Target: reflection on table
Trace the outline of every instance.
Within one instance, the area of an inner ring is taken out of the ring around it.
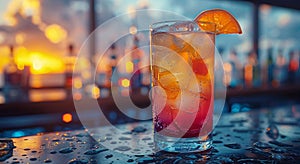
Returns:
[[[276,162],[283,163],[295,163],[300,160],[300,126],[299,122],[300,118],[300,106],[296,104],[274,108],[264,108],[245,112],[230,114],[223,114],[220,120],[213,131],[213,148],[208,151],[200,153],[178,154],[163,152],[153,152],[152,122],[148,121],[126,124],[115,126],[103,126],[93,129],[62,132],[56,132],[13,139],[16,148],[13,149],[12,157],[5,160],[8,162],[32,162],[73,163],[77,162],[88,163],[109,163],[113,162],[128,163],[207,163],[213,162],[224,163],[272,163]]]

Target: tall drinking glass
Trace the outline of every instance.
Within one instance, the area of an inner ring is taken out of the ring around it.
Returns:
[[[154,140],[156,149],[172,152],[194,152],[203,151],[211,148],[212,142],[211,137],[211,133],[213,125],[214,73],[214,65],[215,35],[214,31],[204,31],[200,28],[209,25],[211,29],[215,28],[215,24],[206,22],[178,21],[168,21],[156,23],[150,26],[151,38],[150,58],[152,79],[152,103],[154,131]]]

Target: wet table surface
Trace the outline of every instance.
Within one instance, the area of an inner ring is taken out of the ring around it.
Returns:
[[[197,153],[180,154],[163,152],[153,152],[153,141],[151,121],[119,125],[116,127],[102,127],[93,129],[64,132],[57,132],[51,133],[12,139],[15,147],[11,150],[7,149],[0,149],[0,160],[3,163],[99,163],[176,163],[180,164],[191,163],[290,163],[296,163],[300,161],[300,106],[294,105],[281,107],[253,110],[248,112],[228,114],[223,114],[213,132],[213,148],[205,152]]]

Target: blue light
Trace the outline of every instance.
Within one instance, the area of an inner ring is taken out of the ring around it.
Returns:
[[[22,131],[16,131],[12,133],[12,137],[20,137],[25,136],[25,133]]]
[[[231,111],[233,113],[241,112],[240,111],[240,104],[236,103],[234,104],[233,104],[231,108],[232,108]]]
[[[115,120],[117,118],[117,114],[114,112],[110,112],[109,114],[109,118],[113,120]]]

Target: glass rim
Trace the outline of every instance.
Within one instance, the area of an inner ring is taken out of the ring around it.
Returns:
[[[216,34],[217,33],[216,26],[217,26],[216,23],[205,21],[201,21],[185,20],[166,20],[168,21],[164,21],[156,22],[154,23],[149,26],[151,31],[158,28],[165,26],[171,26],[177,23],[193,23],[197,25],[199,29],[198,33],[199,32],[207,32]],[[213,26],[214,30],[206,30],[200,27],[199,24],[199,23],[207,25]],[[185,32],[183,31],[177,31],[180,32]],[[197,32],[196,30],[195,32]]]

